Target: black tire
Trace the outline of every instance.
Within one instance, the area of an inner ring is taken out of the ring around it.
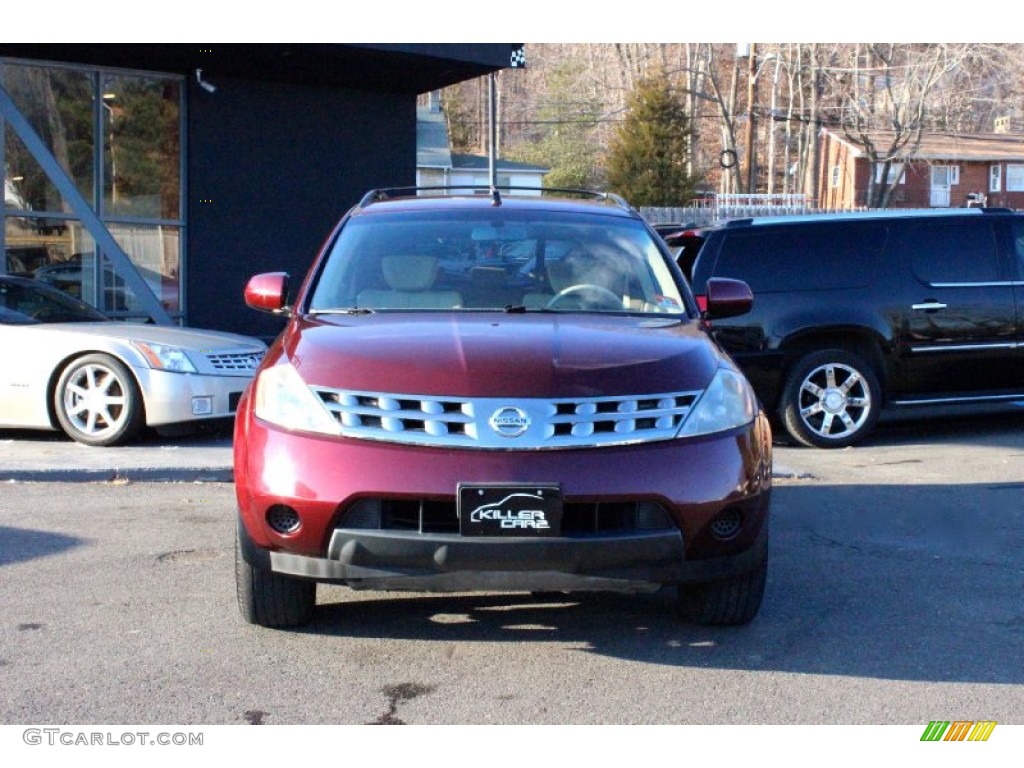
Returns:
[[[244,619],[251,624],[272,628],[296,627],[308,623],[314,612],[316,600],[316,582],[281,576],[270,571],[252,566],[242,556],[240,534],[236,539],[235,558],[236,592],[240,611]]]
[[[838,448],[854,445],[864,439],[876,425],[882,405],[882,395],[878,377],[872,365],[859,355],[843,349],[829,349],[806,354],[793,366],[783,387],[780,405],[780,420],[787,433],[798,443],[809,447]]]
[[[145,425],[145,412],[143,398],[133,374],[123,363],[109,355],[97,353],[83,356],[72,361],[62,371],[55,388],[53,401],[56,417],[61,427],[68,436],[81,443],[93,446],[110,446],[131,442]]]
[[[742,625],[750,623],[756,616],[762,603],[767,578],[768,556],[766,540],[752,569],[727,579],[711,582],[678,586],[678,606],[681,617],[699,625]]]

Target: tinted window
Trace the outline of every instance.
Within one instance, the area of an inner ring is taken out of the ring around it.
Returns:
[[[921,221],[902,227],[895,239],[895,252],[905,251],[911,254],[910,262],[914,275],[923,282],[932,284],[992,282],[1001,280],[994,227],[991,221],[929,222]]]
[[[830,223],[826,225],[801,225],[773,228],[753,226],[743,231],[730,231],[726,236],[715,267],[715,276],[735,278],[746,281],[755,293],[808,290],[855,288],[869,285],[877,273],[877,262],[885,240],[885,227],[880,224]]]
[[[1011,233],[1016,265],[1016,279],[1024,279],[1024,220],[1016,217],[1011,221]]]

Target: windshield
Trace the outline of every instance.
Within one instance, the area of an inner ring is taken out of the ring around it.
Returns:
[[[90,306],[60,291],[34,280],[23,278],[8,277],[0,279],[0,324],[13,325],[23,325],[45,323],[96,322],[109,321],[107,317]]]
[[[343,228],[322,271],[310,302],[310,312],[414,310],[515,311],[574,311],[655,314],[684,314],[685,304],[665,257],[646,228],[638,220],[566,211],[490,210],[404,212],[353,217]]]

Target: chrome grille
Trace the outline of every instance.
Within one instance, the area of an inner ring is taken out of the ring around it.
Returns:
[[[455,398],[360,392],[313,387],[313,391],[338,422],[345,436],[418,445],[517,450],[620,445],[673,438],[701,393],[697,391],[622,397],[553,399]]]
[[[230,353],[207,353],[206,357],[214,369],[223,371],[252,372],[258,367],[264,356],[265,351],[254,351],[250,352]]]

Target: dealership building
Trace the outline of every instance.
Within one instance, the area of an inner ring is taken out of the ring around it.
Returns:
[[[369,189],[416,184],[417,96],[521,63],[521,44],[0,44],[0,183],[4,190],[0,272],[45,280],[114,316],[273,336],[281,322],[246,308],[241,296],[248,276],[261,271],[285,271],[301,277],[337,219]]]

